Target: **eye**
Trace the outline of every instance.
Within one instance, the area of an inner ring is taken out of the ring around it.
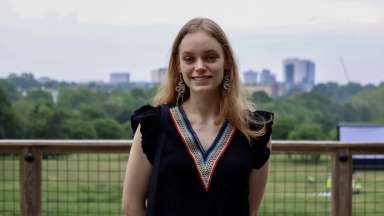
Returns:
[[[217,60],[218,56],[216,55],[208,55],[206,58],[207,61],[213,63],[211,62],[215,62]]]
[[[188,63],[192,63],[194,60],[194,58],[190,56],[185,56],[181,59],[185,62]]]

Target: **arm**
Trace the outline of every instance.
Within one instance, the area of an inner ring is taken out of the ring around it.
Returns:
[[[250,177],[250,192],[249,197],[250,215],[252,216],[256,216],[258,215],[258,211],[264,194],[268,176],[269,163],[269,159],[260,169],[252,169],[252,171]],[[269,141],[267,145],[268,148],[271,148],[271,141]]]
[[[152,167],[150,163],[146,157],[142,149],[141,144],[141,138],[140,125],[139,125],[134,136],[133,143],[131,148],[127,165],[123,188],[123,201],[123,205],[125,216],[145,216],[145,195],[147,191],[149,182],[149,178],[151,171]]]

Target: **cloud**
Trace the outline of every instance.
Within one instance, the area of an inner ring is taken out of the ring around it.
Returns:
[[[331,23],[337,23],[371,22],[382,19],[382,13],[384,6],[384,1],[378,0],[293,0],[288,1],[274,0],[240,0],[236,1],[228,0],[213,0],[209,1],[201,0],[188,1],[170,0],[155,1],[147,0],[117,0],[109,1],[75,0],[58,1],[46,0],[12,0],[14,8],[21,17],[42,17],[53,13],[59,16],[67,16],[74,13],[77,14],[77,20],[82,23],[95,24],[136,25],[170,24],[181,25],[191,18],[198,16],[210,17],[226,27],[248,28],[276,26],[298,25],[311,23],[315,20],[318,23],[324,22]]]
[[[0,24],[8,24],[8,23],[13,21],[17,18],[16,14],[11,6],[7,0],[1,0],[0,3]]]

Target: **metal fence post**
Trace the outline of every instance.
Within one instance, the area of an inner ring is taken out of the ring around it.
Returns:
[[[21,211],[23,216],[37,216],[41,215],[41,175],[42,155],[41,151],[38,150],[37,147],[24,147],[20,156],[20,187]]]
[[[352,157],[349,149],[339,149],[335,154],[333,159],[332,170],[332,216],[352,216]]]

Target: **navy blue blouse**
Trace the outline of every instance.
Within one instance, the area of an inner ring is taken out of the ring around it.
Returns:
[[[181,107],[175,107],[167,108],[166,125],[160,125],[160,107],[154,107],[147,105],[135,111],[131,119],[132,130],[136,131],[138,124],[141,124],[142,148],[149,161],[153,165],[159,137],[159,131],[164,131],[166,140],[161,153],[157,185],[149,188],[156,187],[156,203],[155,207],[156,216],[197,216],[227,216],[249,216],[249,177],[252,169],[260,169],[270,157],[270,152],[266,145],[271,138],[273,119],[273,113],[262,111],[253,112],[254,119],[266,123],[266,133],[262,136],[249,142],[242,133],[228,122],[223,123],[217,135],[209,149],[205,151],[202,147],[187,117]],[[252,122],[251,127],[256,130],[264,126]]]

